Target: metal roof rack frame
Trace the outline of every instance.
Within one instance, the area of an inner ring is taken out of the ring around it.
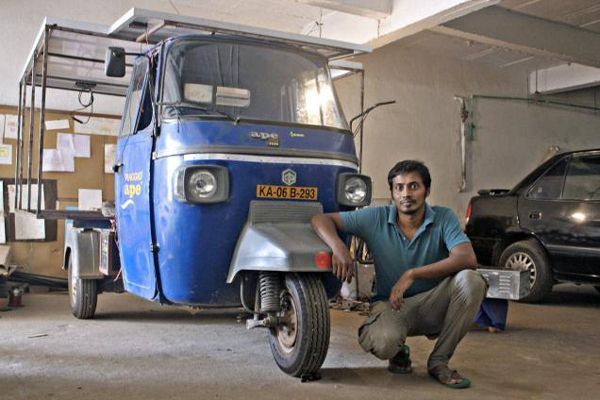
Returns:
[[[132,65],[127,65],[126,75],[122,78],[111,78],[104,76],[104,51],[110,46],[124,47],[129,53],[142,53],[150,47],[168,38],[184,34],[228,35],[256,38],[269,42],[282,43],[318,53],[330,60],[336,60],[371,51],[369,46],[229,23],[133,8],[110,26],[45,17],[23,69],[19,82],[18,121],[15,172],[15,208],[22,211],[34,212],[37,218],[99,220],[105,219],[99,211],[41,210],[42,192],[38,190],[37,206],[32,210],[32,199],[29,195],[27,204],[23,206],[24,156],[27,149],[27,193],[31,193],[35,120],[36,87],[40,88],[41,96],[39,113],[37,173],[36,182],[38,186],[42,180],[43,150],[45,131],[46,92],[48,88],[125,97]],[[29,116],[29,126],[27,138],[28,146],[25,150],[25,118]]]

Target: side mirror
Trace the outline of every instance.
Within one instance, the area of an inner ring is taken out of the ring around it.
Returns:
[[[105,57],[105,72],[106,76],[113,77],[125,77],[125,70],[126,66],[125,61],[125,52],[124,48],[118,47],[110,47],[106,50]]]

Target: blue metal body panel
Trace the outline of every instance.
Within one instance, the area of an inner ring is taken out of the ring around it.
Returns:
[[[222,305],[239,304],[239,287],[226,284],[227,274],[238,237],[247,219],[250,200],[256,199],[256,184],[282,185],[282,171],[291,167],[297,174],[296,186],[318,186],[318,200],[327,212],[339,211],[339,207],[336,201],[336,182],[338,173],[356,171],[346,166],[284,163],[263,163],[255,161],[233,161],[222,159],[186,161],[182,155],[161,158],[155,161],[155,190],[154,205],[157,242],[159,246],[158,261],[162,295],[169,302],[184,304],[203,304]],[[208,142],[212,145],[231,145],[248,144],[266,147],[266,143],[260,140],[253,144],[248,132],[253,130],[290,132],[282,127],[234,125],[230,122],[198,121],[190,121],[169,125],[164,125],[157,143],[157,152],[161,148],[197,149],[197,155],[202,154],[200,143]],[[178,201],[173,194],[173,178],[175,170],[182,165],[219,165],[228,168],[230,181],[230,195],[226,202],[214,204],[194,204]],[[322,151],[345,149],[353,149],[352,136],[345,134],[302,129],[304,142],[280,141],[283,149],[284,143]],[[327,278],[326,286],[331,294],[339,289],[339,282]]]
[[[157,143],[156,151],[159,155],[168,152],[184,151],[209,146],[231,146],[261,149],[267,148],[267,141],[251,137],[250,132],[258,132],[278,134],[279,146],[272,149],[275,154],[277,149],[305,151],[325,151],[334,155],[355,157],[355,149],[352,135],[333,129],[323,129],[244,122],[236,123],[225,120],[187,120],[179,121],[174,120],[163,123],[160,137]]]
[[[153,140],[150,128],[134,135],[122,137],[118,140],[117,151],[117,161],[123,164],[119,172],[115,176],[115,210],[116,214],[120,256],[123,273],[124,286],[127,291],[147,299],[155,299],[157,295],[157,281],[155,263],[152,251],[150,195],[149,190],[151,159]]]

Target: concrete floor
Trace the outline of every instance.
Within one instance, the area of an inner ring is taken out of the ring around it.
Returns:
[[[243,323],[236,321],[237,312],[208,311],[192,314],[185,309],[161,306],[124,294],[104,294],[100,296],[96,320],[78,321],[70,315],[66,293],[28,294],[23,297],[25,307],[0,313],[0,399],[97,399],[101,398],[156,399],[402,399],[596,399],[600,391],[600,294],[588,287],[567,286],[554,293],[545,305],[510,304],[508,331],[496,335],[475,329],[464,339],[451,364],[473,381],[473,387],[463,391],[447,389],[427,376],[424,363],[433,343],[424,338],[409,338],[415,370],[411,375],[400,376],[387,373],[385,363],[363,352],[356,340],[356,331],[364,317],[355,312],[332,310],[332,339],[320,382],[303,383],[280,372],[272,359],[267,341],[267,332],[262,330],[246,331]]]

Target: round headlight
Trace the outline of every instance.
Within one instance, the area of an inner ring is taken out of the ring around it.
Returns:
[[[198,170],[200,171],[193,172],[189,179],[188,190],[191,195],[197,198],[204,198],[211,197],[217,190],[217,180],[215,176],[210,172],[206,170]]]
[[[344,193],[347,200],[353,203],[359,203],[363,202],[366,198],[368,189],[366,182],[362,179],[358,177],[351,177],[345,182],[344,187]]]

